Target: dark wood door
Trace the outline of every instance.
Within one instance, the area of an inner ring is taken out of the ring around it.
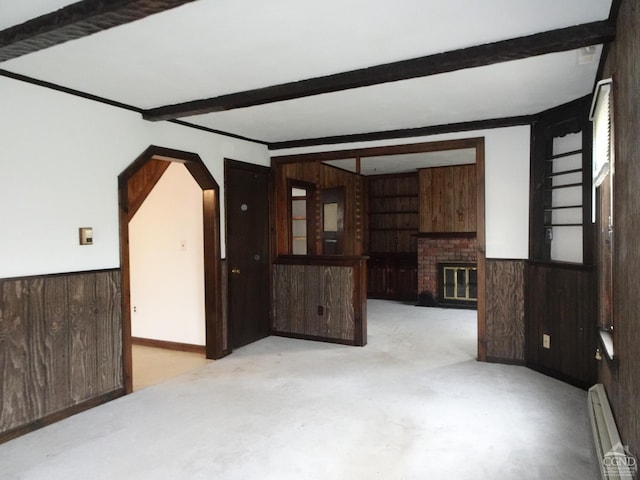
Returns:
[[[270,315],[270,259],[269,234],[269,168],[234,161],[225,160],[226,223],[226,252],[228,272],[228,313],[230,342],[231,348],[237,348],[265,337],[271,334]]]

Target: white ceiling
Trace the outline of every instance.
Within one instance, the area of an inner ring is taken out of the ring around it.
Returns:
[[[401,0],[325,0],[312,2],[295,0],[197,0],[183,6],[124,25],[0,63],[0,68],[144,109],[328,75],[606,19],[612,0]],[[426,77],[246,108],[189,117],[182,119],[207,127],[268,142],[273,142],[447,124],[458,122],[533,114],[588,94],[592,90],[601,49],[591,64],[579,65],[577,51],[563,52]],[[67,0],[0,1],[0,29],[73,3]]]

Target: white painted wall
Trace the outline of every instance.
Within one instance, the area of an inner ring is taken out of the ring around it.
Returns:
[[[570,226],[572,227],[552,227],[553,235],[550,252],[551,260],[578,263],[583,263],[583,227]],[[582,205],[583,198],[581,186],[559,189],[552,191],[552,206],[573,205]],[[575,133],[553,139],[553,155],[579,150],[582,148],[582,133]],[[557,210],[553,212],[553,223],[557,224],[568,223],[582,223],[582,208],[577,209],[569,209]],[[578,154],[554,160],[553,171],[556,172],[582,168],[582,155]],[[553,178],[553,184],[557,185],[582,182],[582,173],[575,173]]]
[[[198,345],[205,345],[204,266],[202,192],[201,188],[182,164],[172,162],[129,224],[132,336],[137,337]]]
[[[152,123],[142,120],[138,114],[6,78],[0,77],[0,205],[0,278],[120,267],[119,242],[117,176],[151,144],[199,154],[220,186],[222,209],[224,198],[224,157],[269,166],[269,155],[266,146],[200,131],[165,122]],[[78,227],[94,227],[94,246],[78,246]],[[224,209],[221,213],[222,232],[224,232]],[[224,257],[224,235],[220,235]]]
[[[481,137],[485,137],[485,193],[486,257],[500,259],[528,259],[530,148],[530,126],[513,127],[411,138],[346,144],[328,145],[272,151],[271,156],[366,147],[393,145],[434,141]]]

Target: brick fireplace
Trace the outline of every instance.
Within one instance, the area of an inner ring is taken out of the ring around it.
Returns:
[[[438,294],[437,287],[438,263],[449,262],[474,263],[477,261],[477,241],[475,234],[471,236],[464,234],[436,234],[438,235],[423,236],[418,238],[417,244],[418,276],[418,293],[429,292],[436,298]]]

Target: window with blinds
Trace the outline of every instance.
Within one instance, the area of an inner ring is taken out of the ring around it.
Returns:
[[[590,111],[590,119],[593,124],[593,187],[595,208],[593,210],[597,233],[597,243],[596,248],[598,252],[597,276],[598,288],[598,314],[603,348],[609,358],[613,358],[612,340],[611,332],[614,326],[613,313],[613,274],[612,263],[614,243],[613,199],[614,193],[614,150],[613,93],[611,78],[597,82]]]
[[[600,186],[610,170],[613,158],[612,137],[611,92],[612,82],[611,78],[598,82],[594,95],[590,115],[590,119],[593,123],[593,179],[594,187]]]

